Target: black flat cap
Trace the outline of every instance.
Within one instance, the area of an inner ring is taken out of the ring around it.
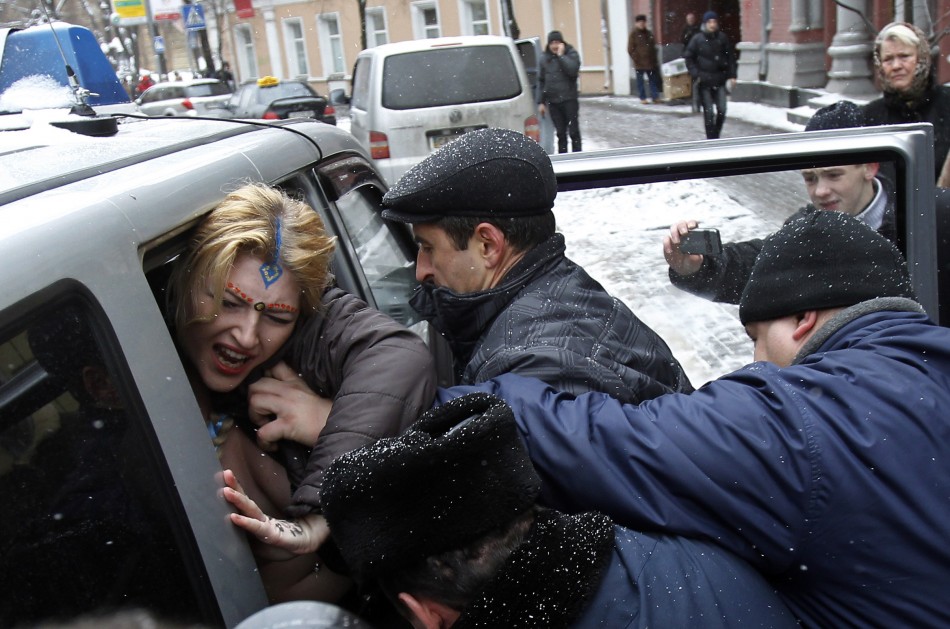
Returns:
[[[552,209],[557,190],[556,180],[549,157],[537,142],[516,131],[501,129],[481,129],[466,133],[435,152],[409,170],[383,197],[383,218],[409,223],[422,223],[435,221],[445,216],[498,217],[505,218],[538,215]]]

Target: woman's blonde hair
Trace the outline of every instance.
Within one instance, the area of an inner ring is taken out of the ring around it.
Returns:
[[[252,255],[266,262],[278,262],[283,269],[295,277],[301,291],[300,310],[305,316],[317,310],[323,292],[330,280],[329,264],[335,245],[335,238],[328,236],[318,213],[309,206],[266,184],[252,183],[233,191],[201,221],[192,237],[189,249],[176,264],[169,281],[168,302],[176,327],[180,330],[189,323],[188,312],[197,310],[198,299],[206,284],[212,292],[216,312],[222,301],[227,278],[237,257],[242,254]]]

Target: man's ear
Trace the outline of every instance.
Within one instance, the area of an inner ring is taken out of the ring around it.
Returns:
[[[473,237],[480,254],[487,261],[489,269],[505,261],[505,253],[508,247],[507,241],[501,230],[496,226],[486,222],[478,224],[475,228]]]
[[[869,180],[877,176],[880,169],[880,164],[875,162],[865,164],[866,174],[866,178]]]
[[[417,621],[426,629],[440,629],[446,625],[445,607],[428,599],[422,598],[417,598],[406,592],[402,592],[398,594],[398,599]],[[413,626],[418,626],[415,622]]]
[[[819,320],[818,311],[812,310],[795,315],[796,319],[796,327],[791,336],[795,342],[802,342],[812,333],[818,329],[818,322]]]

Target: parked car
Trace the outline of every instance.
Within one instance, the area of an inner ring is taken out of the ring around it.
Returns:
[[[537,141],[540,131],[532,89],[520,54],[511,38],[496,36],[469,36],[406,41],[378,46],[361,51],[356,61],[350,105],[351,132],[370,153],[386,179],[391,185],[407,170],[437,148],[470,130],[488,127],[505,128],[522,132]]]
[[[233,188],[249,180],[279,186],[313,205],[339,242],[332,268],[340,285],[419,332],[437,351],[440,345],[407,303],[414,286],[415,245],[405,225],[383,221],[380,204],[386,186],[365,150],[345,131],[306,118],[254,126],[230,120],[148,118],[121,123],[114,137],[92,138],[35,121],[30,129],[4,132],[0,163],[0,418],[0,592],[0,626],[32,626],[52,617],[69,618],[100,608],[135,605],[176,621],[233,627],[268,605],[245,535],[228,522],[229,508],[220,495],[220,465],[162,311],[164,278],[171,262],[184,251],[193,226]],[[560,191],[566,192],[726,176],[858,161],[892,160],[898,172],[900,224],[917,292],[926,308],[937,314],[932,167],[926,160],[933,138],[929,124],[704,141],[553,157]],[[115,398],[93,418],[82,414],[81,376],[89,365],[102,368],[115,388]],[[83,464],[112,454],[114,473],[93,475]],[[438,364],[448,369],[452,359],[441,355]]]
[[[312,118],[328,124],[336,125],[335,109],[307,83],[300,80],[282,80],[269,76],[240,85],[227,101],[212,108],[214,115],[224,118],[241,118],[273,120],[295,118]]]
[[[209,116],[209,106],[224,103],[230,99],[232,91],[228,85],[216,79],[191,79],[190,80],[159,82],[148,89],[134,101],[141,112],[151,116]]]

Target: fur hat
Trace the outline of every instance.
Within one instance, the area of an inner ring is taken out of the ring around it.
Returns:
[[[322,488],[323,511],[335,541],[354,576],[363,582],[429,556],[465,546],[497,528],[505,526],[536,503],[541,484],[518,434],[511,408],[501,399],[481,392],[460,397],[424,414],[406,433],[340,456],[327,469]]]
[[[703,15],[702,22],[704,23],[710,20],[718,20],[718,14],[714,11],[706,11]]]
[[[383,218],[409,223],[431,222],[446,216],[470,216],[517,217],[543,214],[552,208],[557,191],[557,184],[550,158],[537,142],[513,130],[490,128],[468,132],[434,152],[410,169],[383,197]]]
[[[860,221],[842,212],[811,210],[802,217],[789,222],[767,239],[758,255],[740,301],[740,319],[743,324],[770,320],[806,311],[851,306],[870,299],[885,297],[903,297],[915,299],[906,264],[899,250],[888,240]]]
[[[850,101],[842,100],[821,108],[816,111],[809,120],[805,127],[805,131],[816,131],[860,127],[864,126],[863,110],[857,105]]]
[[[874,41],[873,58],[882,89],[885,93],[899,94],[902,100],[915,101],[921,97],[930,85],[933,63],[929,41],[926,35],[920,28],[913,24],[905,22],[894,22],[885,26],[880,32]],[[881,60],[881,49],[884,42],[889,39],[895,39],[916,46],[917,60],[912,84],[907,90],[900,92],[891,86],[884,76],[884,70]]]
[[[555,41],[559,41],[563,43],[564,39],[562,33],[557,30],[552,30],[548,35],[547,39],[547,43],[549,44]]]
[[[647,18],[645,14],[637,14],[635,18],[635,22],[646,21],[647,21]]]

